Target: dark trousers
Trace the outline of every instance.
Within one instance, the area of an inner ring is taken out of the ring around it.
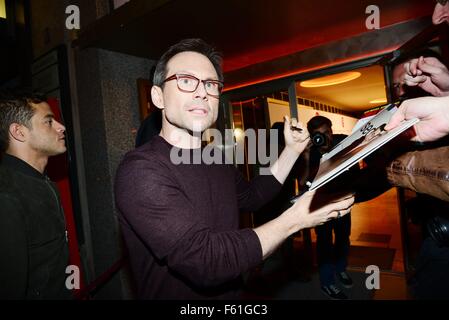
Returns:
[[[315,228],[315,230],[317,237],[316,247],[317,251],[317,259],[319,268],[320,280],[322,286],[327,286],[335,283],[335,279],[334,276],[336,272],[342,272],[346,270],[350,244],[351,220],[350,213],[340,218],[331,220],[322,225]],[[333,232],[335,235],[335,241],[333,241]]]

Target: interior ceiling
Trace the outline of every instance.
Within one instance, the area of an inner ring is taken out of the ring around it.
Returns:
[[[121,16],[118,11],[134,13],[127,20],[126,15],[117,23],[109,25],[96,23],[81,32],[80,39],[87,35],[84,46],[95,46],[153,59],[158,59],[168,46],[185,37],[200,37],[213,44],[224,54],[224,72],[236,70],[246,66],[284,56],[326,43],[370,31],[366,29],[365,22],[368,16],[365,12],[367,7],[373,4],[373,0],[347,0],[343,1],[327,0],[314,1],[306,0],[261,1],[257,0],[228,0],[220,2],[220,6],[215,2],[200,0],[191,1],[179,0],[159,0],[160,7],[139,4],[142,0],[132,0],[111,15]],[[431,15],[434,4],[432,0],[376,0],[375,4],[380,8],[380,28],[397,23]],[[139,5],[149,12],[139,12],[135,10]],[[115,20],[110,15],[99,20]]]
[[[297,96],[311,100],[331,105],[346,111],[355,112],[366,111],[366,110],[386,103],[370,104],[370,101],[377,99],[386,99],[386,92],[385,90],[383,68],[377,65],[353,70],[361,73],[360,77],[356,79],[340,84],[330,86],[313,88],[305,88],[300,86],[300,82],[297,82],[296,89]]]

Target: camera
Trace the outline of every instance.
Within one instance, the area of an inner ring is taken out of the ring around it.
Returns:
[[[410,218],[412,223],[424,225],[427,233],[440,247],[449,247],[449,203],[420,193],[417,197],[407,200],[406,205],[407,214]]]
[[[323,134],[319,132],[317,132],[313,134],[311,138],[313,144],[318,147],[322,146],[327,144],[327,137]]]
[[[437,244],[441,247],[445,247],[449,246],[449,217],[442,215],[436,215],[430,219],[427,223],[427,229],[430,235]]]

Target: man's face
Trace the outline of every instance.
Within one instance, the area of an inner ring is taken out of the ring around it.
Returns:
[[[395,98],[399,98],[405,94],[405,90],[403,81],[406,71],[404,67],[405,63],[406,62],[399,64],[394,67],[392,76],[393,80],[394,93],[395,97]]]
[[[49,105],[44,102],[37,104],[31,104],[35,111],[33,116],[31,119],[31,129],[27,129],[27,133],[28,137],[26,141],[29,148],[30,148],[40,155],[48,156],[52,156],[60,154],[66,151],[65,141],[64,137],[65,127],[54,119],[54,115],[51,110]]]
[[[165,115],[163,126],[171,125],[183,129],[195,132],[201,132],[208,128],[217,120],[219,99],[211,96],[207,94],[203,83],[201,81],[194,92],[184,92],[179,90],[176,80],[166,81],[162,90],[163,98],[163,107]],[[213,65],[207,57],[201,54],[194,52],[182,52],[170,59],[167,65],[167,77],[177,74],[186,74],[191,75],[201,80],[218,80],[217,74]]]
[[[445,22],[449,24],[449,2],[439,1],[438,1],[434,9],[432,20],[434,25],[440,24],[443,22]]]
[[[333,133],[331,127],[330,127],[327,125],[322,125],[311,132],[310,135],[312,136],[316,133],[318,132],[322,134],[326,137],[326,143],[319,147],[319,151],[322,153],[328,152],[331,149],[332,145],[333,138],[332,135]]]

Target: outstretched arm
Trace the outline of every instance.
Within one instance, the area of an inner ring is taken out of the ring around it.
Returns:
[[[402,121],[414,118],[418,118],[420,121],[414,126],[416,134],[416,136],[411,140],[425,142],[434,141],[443,137],[449,134],[449,96],[445,97],[423,97],[414,99],[406,100],[402,103],[398,110],[392,117],[390,121],[385,128],[387,130],[391,130],[398,126]]]
[[[352,194],[347,194],[334,200],[330,200],[320,204],[316,204],[318,195],[315,191],[304,193],[293,205],[278,217],[261,226],[254,229],[261,243],[263,259],[275,251],[278,246],[289,236],[294,233],[305,228],[313,227],[324,223],[329,220],[349,213],[354,202],[354,198]]]

